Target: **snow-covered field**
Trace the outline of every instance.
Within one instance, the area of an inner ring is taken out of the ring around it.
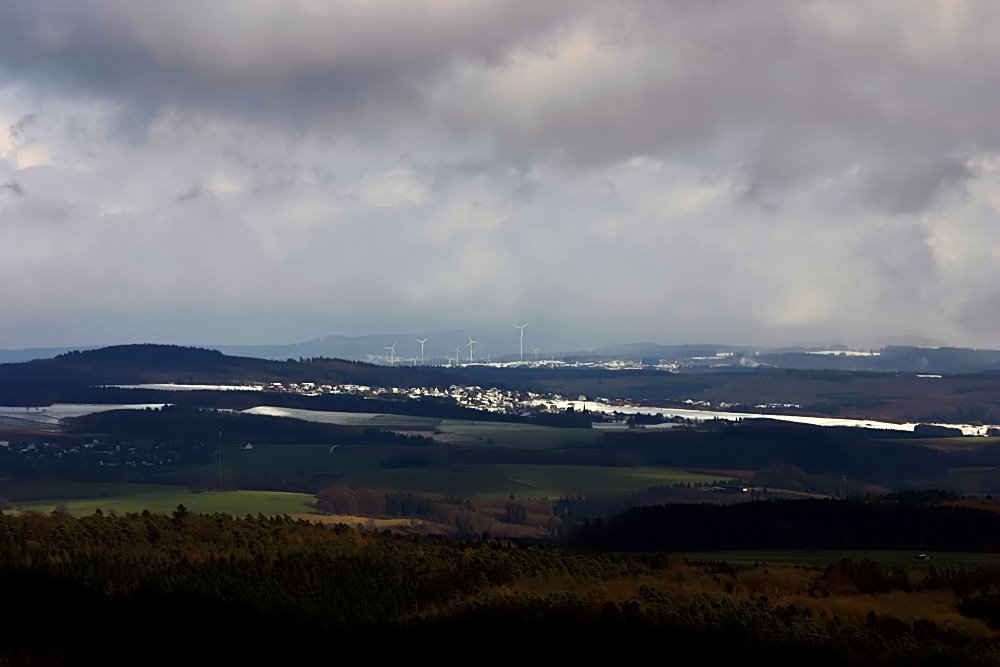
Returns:
[[[214,390],[217,391],[263,391],[263,386],[253,385],[226,385],[192,384],[154,383],[148,384],[114,385],[103,385],[108,387],[128,389],[147,389],[158,390],[181,391]]]
[[[41,408],[8,407],[0,406],[0,416],[9,417],[45,423],[56,423],[65,418],[81,416],[98,412],[129,409],[134,410],[139,410],[147,408],[158,409],[167,405],[163,403],[151,404],[55,404]]]
[[[820,350],[818,351],[809,351],[806,353],[813,355],[844,356],[858,356],[863,357],[880,356],[882,352],[872,351],[838,350]]]
[[[561,410],[572,407],[576,410],[587,410],[591,412],[633,414],[660,414],[666,417],[680,417],[700,421],[715,419],[721,419],[734,421],[745,419],[769,419],[824,426],[857,426],[878,429],[913,431],[917,423],[899,423],[879,421],[793,415],[745,413],[721,411],[658,407],[612,405],[594,401],[564,400],[555,401],[539,399],[531,403],[535,405],[552,405]],[[985,435],[989,428],[1000,428],[996,425],[936,424],[942,426],[961,429],[964,435]]]
[[[560,410],[570,408],[600,413],[643,414],[660,414],[666,417],[678,417],[699,421],[718,419],[734,421],[746,419],[769,419],[824,426],[857,426],[869,428],[905,431],[912,431],[917,424],[827,417],[819,417],[765,413],[748,413],[711,410],[625,405],[613,405],[596,401],[536,399],[528,403],[534,406],[550,406]],[[65,418],[112,410],[125,410],[158,409],[164,407],[166,403],[147,403],[143,404],[55,404],[41,408],[32,408],[0,406],[0,417],[9,417],[41,423],[56,424]],[[363,424],[378,415],[371,413],[355,413],[306,410],[265,406],[260,406],[243,411],[248,414],[287,417],[334,424],[351,425]],[[980,425],[935,423],[941,426],[960,429],[964,435],[985,435],[989,428],[1000,428],[1000,425]],[[185,387],[203,387],[200,385],[177,385]],[[150,388],[158,385],[142,385]]]
[[[342,425],[356,425],[369,422],[378,415],[374,413],[356,413],[329,411],[320,411],[267,406],[259,406],[241,411],[245,414],[292,418],[315,422]]]

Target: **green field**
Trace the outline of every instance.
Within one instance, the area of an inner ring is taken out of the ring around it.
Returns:
[[[604,436],[600,431],[591,429],[573,429],[527,424],[483,421],[451,420],[443,420],[438,427],[439,432],[459,437],[469,444],[477,442],[486,445],[533,449],[560,448],[590,444]]]
[[[483,464],[473,465],[421,467],[384,470],[362,470],[346,473],[338,482],[363,486],[384,487],[416,492],[433,492],[479,499],[505,497],[511,494],[524,498],[556,498],[569,495],[594,494],[645,490],[654,486],[686,482],[707,482],[718,478],[674,469],[646,467],[601,467],[595,466],[516,464]]]
[[[916,558],[918,551],[841,550],[758,550],[752,551],[699,552],[679,554],[693,561],[723,561],[736,564],[770,563],[824,567],[830,563],[844,559],[857,560],[867,559],[889,565],[970,565],[987,565],[1000,566],[1000,553],[976,553],[924,551],[931,560],[920,560]]]
[[[1000,486],[1000,469],[987,467],[982,468],[960,469],[952,469],[938,476],[901,481],[900,486],[904,488],[953,490],[961,494],[980,494],[995,493]]]
[[[711,476],[664,468],[494,464],[420,467],[391,469],[368,467],[338,472],[329,482],[397,489],[414,492],[433,492],[475,499],[504,498],[512,494],[520,498],[556,498],[569,495],[640,491],[659,485],[713,481]],[[0,491],[21,509],[48,512],[64,504],[73,515],[86,515],[98,508],[119,513],[148,511],[170,513],[180,502],[194,512],[222,512],[236,515],[255,514],[294,514],[315,512],[314,499],[310,494],[263,491],[192,492],[188,486],[148,484],[84,482],[62,480],[17,480],[0,482]],[[267,459],[273,462],[283,457],[297,465],[316,457],[326,462],[334,458],[325,447],[272,447],[276,456]],[[345,458],[356,464],[371,453],[369,448],[356,447]],[[230,461],[231,469],[242,465],[255,473],[259,471],[260,461]],[[202,472],[210,478],[218,469],[207,465]]]
[[[239,448],[223,449],[222,466],[224,479],[237,481],[267,475],[277,476],[336,471],[345,465],[377,465],[386,452],[396,448],[373,446],[338,446],[331,451],[331,447],[324,445],[256,445],[251,451]],[[173,479],[179,483],[198,484],[203,480],[218,479],[219,465],[216,460],[202,465],[194,466],[162,475],[163,479]]]
[[[224,485],[247,489],[267,480],[272,484],[277,480],[300,481],[307,478],[332,483],[349,471],[362,470],[381,470],[386,457],[423,452],[423,448],[396,446],[357,446],[345,445],[332,447],[324,445],[257,445],[251,450],[236,448],[224,450],[222,469]],[[217,460],[207,463],[163,474],[158,477],[165,482],[199,488],[217,486],[219,468]]]
[[[312,485],[350,484],[357,486],[391,488],[416,492],[434,492],[471,498],[505,497],[510,495],[553,498],[573,494],[600,493],[645,490],[654,486],[686,482],[710,482],[720,477],[658,467],[603,467],[599,466],[489,463],[466,465],[449,464],[446,455],[449,449],[399,446],[339,446],[335,448],[307,445],[256,446],[253,450],[234,449],[223,454],[223,485],[247,488],[265,480],[309,480]],[[194,487],[214,487],[218,476],[218,464],[214,462],[160,476],[166,482]],[[388,463],[395,458],[418,460],[398,467]]]
[[[115,497],[149,493],[151,489],[170,488],[152,484],[111,482],[96,482],[60,479],[36,478],[0,480],[0,496],[14,503],[20,503],[39,500],[54,499],[60,500],[72,499]]]
[[[56,499],[38,500],[19,503],[20,510],[51,512],[59,505],[64,505],[73,516],[90,515],[98,508],[105,512],[114,511],[121,514],[146,510],[156,513],[171,513],[179,504],[183,504],[191,511],[201,513],[224,513],[239,516],[250,514],[299,514],[316,512],[313,496],[306,494],[262,491],[233,491],[194,493],[182,487],[131,484],[127,494],[102,497],[60,500]]]
[[[62,428],[59,424],[44,420],[35,420],[28,418],[0,415],[0,429],[5,430],[26,430],[45,431],[55,433],[59,432]]]

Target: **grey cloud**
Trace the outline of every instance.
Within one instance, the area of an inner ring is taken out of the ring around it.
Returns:
[[[0,5],[0,195],[5,243],[0,244],[0,282],[25,285],[0,296],[0,310],[19,315],[0,335],[0,346],[15,347],[45,325],[52,344],[90,343],[165,332],[184,342],[268,342],[350,331],[429,329],[529,320],[613,340],[771,342],[900,331],[960,342],[989,342],[992,287],[1000,282],[997,191],[1000,186],[1000,71],[999,19],[992,3],[675,2],[312,2],[143,3],[120,0],[14,0]],[[88,340],[55,340],[80,329]]]
[[[1000,127],[993,121],[1000,97],[999,44],[991,37],[1000,26],[997,8],[988,2],[930,3],[926,10],[876,2],[846,8],[781,0],[748,3],[624,2],[612,7],[590,2],[437,4],[433,3],[287,4],[237,2],[148,4],[135,2],[20,0],[6,4],[0,30],[0,71],[17,80],[38,80],[82,94],[108,95],[126,102],[133,111],[124,116],[144,129],[159,109],[179,105],[276,122],[292,130],[303,121],[344,131],[383,129],[393,134],[425,127],[445,135],[490,136],[510,159],[523,163],[554,160],[590,168],[642,154],[677,155],[733,135],[747,136],[747,148],[735,157],[746,167],[749,193],[766,201],[811,179],[833,178],[860,164],[866,181],[852,186],[859,199],[893,212],[921,211],[940,190],[963,183],[968,176],[955,156],[965,145],[993,151],[1000,143]]]
[[[875,25],[883,2],[851,9],[859,25],[846,31],[802,15],[819,3],[768,2],[764,3],[658,3],[655,18],[637,27],[631,38],[613,46],[595,46],[594,65],[606,59],[615,65],[566,71],[566,76],[579,76],[578,86],[559,81],[509,98],[511,110],[535,106],[533,114],[507,113],[496,88],[518,79],[501,68],[494,70],[495,81],[476,79],[463,92],[471,102],[461,120],[473,129],[485,116],[508,145],[529,160],[540,153],[587,164],[604,163],[637,154],[682,154],[693,146],[711,149],[716,142],[743,135],[746,147],[728,158],[743,163],[751,189],[776,193],[816,179],[836,178],[859,165],[876,177],[870,182],[853,184],[854,196],[892,212],[923,209],[942,188],[961,183],[965,176],[955,156],[969,145],[989,151],[1000,146],[1000,129],[994,121],[1000,74],[979,64],[1000,60],[1000,48],[987,36],[1000,25],[996,11],[986,3],[967,4],[975,11],[956,29],[955,44],[925,58],[910,51],[923,34],[909,35],[910,23]],[[509,72],[534,65],[544,69],[547,60],[520,57],[506,64]],[[553,62],[563,53],[568,61],[582,47],[568,39],[555,47]]]
[[[24,189],[17,181],[11,181],[1,184],[0,185],[0,189],[8,192],[16,197],[25,197],[26,194]]]
[[[973,173],[963,160],[939,153],[933,159],[928,156],[916,156],[911,162],[902,157],[888,158],[880,164],[874,164],[872,170],[862,174],[867,182],[862,191],[865,199],[893,213],[914,213],[925,209],[942,190],[961,190]]]
[[[202,196],[203,192],[202,186],[198,185],[194,185],[177,196],[176,201],[179,202],[185,202],[195,200]]]
[[[972,332],[992,339],[1000,326],[1000,292],[995,291],[968,300],[962,307],[960,316],[962,324]]]
[[[516,7],[500,1],[445,6],[430,2],[344,4],[320,2],[289,3],[226,1],[208,4],[190,1],[151,5],[139,2],[61,1],[46,3],[16,0],[4,8],[5,19],[0,26],[0,67],[14,77],[36,79],[83,94],[95,93],[114,96],[134,104],[183,104],[273,118],[324,118],[353,111],[384,118],[394,106],[405,106],[398,112],[409,115],[419,104],[419,87],[448,68],[457,57],[489,62],[500,58],[509,44],[511,30],[518,35],[553,29],[570,2],[554,2]]]
[[[37,124],[39,116],[37,113],[28,113],[9,126],[9,134],[14,139],[22,139],[26,133],[32,126]]]

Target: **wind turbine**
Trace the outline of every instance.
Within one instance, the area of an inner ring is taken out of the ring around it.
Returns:
[[[396,341],[390,346],[386,347],[390,354],[390,367],[394,366],[395,357],[395,353]]]
[[[535,360],[537,361],[538,356],[538,352],[539,352],[541,348],[535,347],[530,349],[534,350],[533,351]]]
[[[424,366],[424,346],[428,339],[426,336],[425,338],[421,339],[417,339],[417,342],[420,343],[421,348],[420,349],[420,364]]]
[[[514,327],[519,329],[520,337],[519,353],[519,357],[520,361],[523,361],[523,347],[524,333],[524,329],[528,326],[529,322],[527,322],[522,325],[512,324]]]
[[[468,341],[467,346],[469,349],[469,360],[471,364],[474,360],[474,345],[478,343],[478,341],[476,341],[470,336],[468,336]]]
[[[456,347],[454,351],[456,352],[455,363],[456,367],[459,363],[460,359],[460,346],[456,344]]]
[[[420,358],[415,356],[416,357],[411,358],[412,364],[415,368],[417,366],[417,362],[421,359]]]

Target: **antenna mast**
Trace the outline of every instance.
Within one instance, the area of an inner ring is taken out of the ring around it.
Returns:
[[[220,429],[219,434],[219,440],[218,463],[218,481],[220,492],[222,489],[222,432]]]

